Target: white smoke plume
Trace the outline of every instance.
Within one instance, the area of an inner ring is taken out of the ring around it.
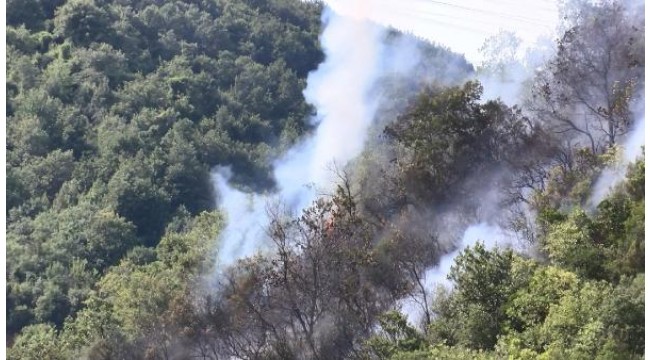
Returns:
[[[605,199],[616,186],[625,179],[627,172],[627,166],[638,159],[643,153],[643,147],[645,144],[645,116],[643,116],[635,123],[635,127],[630,133],[622,145],[622,153],[619,160],[615,163],[604,169],[599,176],[593,187],[591,196],[587,202],[590,209],[595,209],[601,201]]]
[[[317,117],[311,120],[318,125],[315,133],[291,150],[274,164],[274,174],[280,193],[273,195],[246,194],[229,186],[229,169],[219,168],[214,175],[216,187],[221,195],[221,207],[226,211],[227,225],[221,235],[217,264],[217,270],[230,265],[240,258],[252,255],[262,248],[265,239],[264,228],[268,223],[266,212],[267,202],[279,200],[296,213],[307,206],[317,197],[317,191],[327,191],[334,183],[331,165],[343,166],[362,151],[368,127],[374,116],[376,102],[369,98],[371,88],[378,75],[378,64],[383,50],[381,44],[386,29],[365,19],[364,15],[370,8],[370,1],[354,0],[336,8],[341,14],[326,9],[323,15],[324,30],[321,36],[321,44],[327,59],[308,78],[308,85],[304,92],[306,100],[317,108]]]
[[[426,271],[424,279],[425,286],[428,293],[428,298],[431,299],[435,289],[439,287],[443,287],[448,290],[452,289],[453,285],[447,277],[456,258],[462,251],[469,247],[473,247],[477,243],[481,242],[489,250],[511,246],[515,245],[513,241],[515,235],[503,229],[497,225],[486,222],[480,222],[468,226],[463,234],[461,241],[457,245],[454,250],[446,254],[439,259],[437,266]],[[399,305],[401,311],[405,314],[408,321],[413,325],[418,325],[422,320],[424,313],[421,302],[417,299],[407,298]],[[432,304],[426,304],[427,307]]]
[[[447,278],[452,265],[457,255],[466,248],[474,246],[477,242],[482,242],[488,250],[502,247],[513,246],[513,236],[509,233],[497,225],[492,224],[485,222],[481,222],[468,226],[464,233],[461,242],[453,252],[447,254],[441,258],[439,264],[436,268],[432,269],[427,272],[427,281],[430,288],[438,284],[450,287],[451,285]]]

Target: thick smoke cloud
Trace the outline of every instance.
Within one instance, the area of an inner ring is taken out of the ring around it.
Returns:
[[[444,60],[444,72],[420,71],[432,67],[423,56],[422,41],[412,36],[389,37],[389,22],[377,22],[377,14],[387,14],[387,1],[366,0],[328,1],[323,16],[323,30],[320,40],[326,59],[314,72],[309,74],[304,96],[317,110],[316,116],[307,120],[316,126],[316,130],[274,162],[274,174],[278,192],[271,194],[254,194],[240,191],[229,184],[230,170],[226,168],[217,168],[214,174],[214,183],[220,195],[221,206],[227,216],[227,226],[221,234],[217,263],[217,271],[233,264],[236,260],[263,251],[266,238],[265,228],[268,223],[267,206],[280,204],[295,214],[308,206],[321,194],[330,193],[337,180],[335,169],[342,169],[362,152],[369,139],[369,130],[377,131],[384,125],[373,123],[386,116],[377,116],[379,106],[387,103],[394,104],[391,94],[383,93],[381,83],[384,79],[397,76],[408,77],[417,71],[419,77],[415,83],[422,83],[434,80],[447,84],[462,78],[467,71],[467,65],[452,57]],[[382,108],[382,112],[389,111],[394,114],[398,110]]]

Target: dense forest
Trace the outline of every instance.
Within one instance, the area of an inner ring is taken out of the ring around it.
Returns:
[[[392,30],[383,41],[389,47],[405,38],[417,43],[423,59],[409,74],[385,73],[374,86],[384,95],[363,153],[340,171],[334,193],[321,197],[299,215],[269,207],[268,253],[242,259],[216,276],[214,268],[220,233],[226,222],[210,173],[216,166],[231,166],[234,186],[254,192],[274,192],[273,161],[314,130],[314,109],[303,97],[308,75],[325,59],[319,40],[323,3],[292,0],[7,0],[7,155],[6,159],[7,351],[10,359],[642,359],[644,354],[645,155],[629,160],[621,180],[596,204],[593,195],[600,181],[625,158],[624,145],[644,117],[644,5],[633,1],[566,2],[563,29],[548,60],[527,79],[518,105],[508,106],[500,99],[486,99],[478,76],[506,79],[509,67],[494,63],[474,69],[460,54]],[[456,249],[468,225],[488,219],[516,236],[528,250],[506,247],[492,248],[482,243]],[[452,250],[460,250],[447,277],[452,286],[427,289],[425,274]],[[421,306],[421,321],[411,322],[401,305],[408,298]]]
[[[313,111],[302,97],[306,74],[322,60],[318,39],[320,6],[292,1],[251,2],[241,1],[10,1],[7,5],[7,251],[8,332],[10,340],[28,325],[48,324],[59,330],[98,293],[100,280],[108,280],[121,264],[141,265],[162,259],[158,247],[170,240],[169,257],[188,257],[169,266],[195,261],[186,248],[189,237],[196,236],[197,246],[210,247],[204,240],[215,238],[218,222],[194,229],[194,224],[209,222],[207,218],[219,219],[209,170],[216,165],[233,165],[237,181],[252,188],[272,188],[269,160],[308,129],[304,118]],[[186,282],[169,278],[161,281],[171,291],[173,284]],[[135,266],[134,270],[160,272]]]

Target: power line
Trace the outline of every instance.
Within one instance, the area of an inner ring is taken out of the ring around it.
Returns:
[[[488,26],[499,27],[503,27],[503,22],[497,19],[492,18],[472,19],[469,22],[467,17],[460,15],[455,15],[435,13],[428,13],[424,14],[418,13],[414,15],[434,21],[437,23],[442,23],[445,21],[438,18],[447,19],[454,19],[462,21],[464,23],[468,23],[475,24],[479,23]],[[537,28],[541,27],[539,25],[531,23],[527,23],[522,25],[524,26]],[[484,33],[486,30],[481,28],[476,30],[478,32]],[[463,26],[459,23],[457,26],[466,28],[466,26]]]
[[[458,22],[444,21],[450,19],[465,20],[464,18],[457,16],[448,16],[441,14],[422,13],[414,10],[402,12],[407,16],[414,17],[418,17],[424,20],[430,20],[438,24],[446,25],[453,28],[457,28],[477,33],[485,33],[485,28],[480,28],[468,26],[477,23],[482,23],[486,25],[499,25],[488,21],[473,21],[470,25],[466,21],[462,22]],[[442,19],[434,19],[434,17],[442,17]]]
[[[488,15],[493,15],[504,19],[511,20],[517,20],[522,22],[526,22],[531,24],[543,26],[548,26],[548,24],[543,23],[536,19],[526,17],[518,15],[502,13],[488,10],[485,9],[473,8],[461,5],[449,3],[443,1],[433,0],[427,0],[429,2],[445,6],[459,9],[467,11],[472,12],[480,13]]]

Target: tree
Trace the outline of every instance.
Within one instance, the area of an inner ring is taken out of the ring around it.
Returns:
[[[104,7],[99,6],[94,0],[74,0],[67,2],[56,10],[56,14],[54,18],[55,33],[60,36],[71,39],[75,44],[82,45],[88,45],[92,42],[104,42],[111,43],[114,31],[111,26],[112,21],[114,21],[112,14]]]
[[[496,250],[489,251],[479,242],[474,247],[465,249],[455,260],[448,277],[453,282],[454,287],[451,293],[435,301],[442,301],[438,308],[439,315],[432,323],[430,331],[433,338],[440,342],[445,341],[451,345],[458,345],[474,349],[492,350],[503,330],[503,326],[509,319],[506,310],[506,306],[515,292],[526,282],[529,275],[528,265],[519,261],[511,250],[500,251]]]
[[[105,329],[105,334],[74,335],[74,357],[102,358],[147,355],[135,350],[143,344],[156,350],[154,331],[138,327],[126,337],[109,311],[90,300],[99,279],[112,276],[111,269],[124,261],[133,264],[132,276],[145,283],[150,273],[140,268],[152,263],[173,273],[205,266],[204,256],[210,253],[213,236],[207,224],[202,231],[187,229],[194,220],[203,219],[202,212],[214,208],[214,196],[209,175],[211,167],[231,165],[236,173],[235,181],[261,189],[273,188],[272,162],[282,149],[306,130],[303,120],[311,110],[302,96],[305,77],[323,57],[318,44],[321,5],[282,1],[257,8],[247,1],[206,1],[36,0],[8,3],[7,94],[8,253],[12,255],[7,264],[8,331],[13,338],[24,327],[36,322],[51,323],[64,334],[77,331],[65,328],[67,317],[96,316],[100,319],[80,324],[82,334],[89,328]],[[152,310],[150,320],[173,307],[167,303]],[[192,279],[178,277],[184,287]],[[292,53],[283,53],[287,46],[295,46]],[[87,353],[77,350],[90,346]]]
[[[23,25],[31,29],[42,28],[42,21],[45,20],[45,15],[41,6],[41,2],[37,0],[22,1],[14,0],[9,0],[6,5],[7,15],[7,25],[11,25],[16,26]]]
[[[594,278],[600,278],[605,275],[603,267],[605,256],[601,247],[592,241],[591,226],[591,219],[581,210],[575,210],[566,221],[552,227],[544,243],[544,247],[548,254],[552,262],[566,267],[584,276]]]
[[[579,277],[574,273],[552,266],[539,266],[534,271],[527,284],[517,291],[506,307],[506,313],[510,318],[510,328],[507,335],[499,340],[499,346],[513,342],[509,346],[522,342],[527,349],[542,353],[546,344],[541,336],[540,327],[547,317],[551,307],[558,303],[563,296],[567,296],[579,286]]]
[[[392,311],[380,316],[379,321],[382,331],[378,334],[370,338],[367,342],[368,351],[373,358],[384,359],[388,359],[392,358],[399,353],[411,353],[425,348],[425,340],[417,330],[410,326],[404,316],[398,312]]]
[[[397,122],[386,127],[384,133],[406,148],[407,152],[396,159],[399,169],[399,176],[401,184],[411,196],[408,200],[412,203],[446,203],[460,196],[464,199],[459,206],[467,206],[464,212],[470,212],[478,206],[476,193],[481,193],[487,184],[492,188],[507,183],[501,177],[505,169],[516,169],[520,161],[512,154],[518,154],[519,159],[529,159],[528,151],[534,151],[538,130],[521,113],[518,108],[510,108],[498,101],[479,102],[483,87],[477,82],[469,82],[460,87],[441,89],[430,87],[422,91]],[[480,174],[481,181],[476,181],[475,174]]]
[[[17,339],[12,347],[8,350],[7,358],[13,360],[26,359],[45,358],[55,360],[62,360],[67,358],[67,354],[61,350],[57,341],[57,332],[52,326],[45,324],[39,324],[27,327]]]
[[[165,225],[169,219],[171,212],[169,195],[152,182],[152,169],[141,156],[131,161],[122,163],[122,165],[108,183],[107,201],[112,205],[119,215],[132,222],[137,227],[137,233],[144,241],[145,245],[154,245],[163,233]]]
[[[204,349],[208,344],[231,356],[254,358],[286,358],[339,359],[359,354],[366,338],[371,334],[379,316],[388,310],[391,304],[406,293],[404,289],[414,292],[417,285],[411,272],[411,265],[420,274],[421,269],[415,260],[404,260],[405,268],[395,275],[402,278],[392,283],[384,281],[378,275],[382,268],[378,266],[379,256],[373,249],[373,228],[360,217],[348,182],[342,179],[342,184],[331,198],[320,199],[295,219],[276,209],[271,212],[271,224],[268,230],[273,252],[266,256],[257,256],[241,260],[222,275],[216,297],[205,311],[209,321],[207,327],[215,334],[211,336],[198,334],[194,340],[195,345]],[[402,246],[406,247],[411,243],[405,242]]]
[[[534,85],[531,107],[541,118],[551,123],[554,131],[576,139],[595,153],[602,152],[604,146],[611,147],[618,142],[619,137],[627,133],[633,121],[633,111],[638,100],[637,91],[642,87],[643,81],[643,30],[642,16],[637,16],[634,9],[627,8],[625,3],[607,1],[602,3],[594,4],[579,1],[567,15],[569,28],[558,42],[556,56],[537,77]]]
[[[426,271],[434,266],[443,252],[437,238],[430,234],[421,234],[415,226],[409,227],[408,221],[405,225],[398,222],[389,227],[390,232],[377,246],[373,253],[375,259],[374,274],[376,281],[386,287],[396,299],[407,296],[413,299],[422,310],[422,326],[426,332],[432,320],[432,315],[430,309],[431,294],[426,283]]]
[[[627,317],[615,317],[614,322],[610,322],[612,311],[616,312],[625,309],[631,314],[639,314],[643,305],[639,298],[620,298],[620,293],[609,284],[601,282],[588,282],[568,296],[564,296],[557,305],[551,306],[550,311],[542,327],[542,333],[548,343],[545,347],[544,355],[548,357],[566,356],[573,358],[609,358],[613,357],[632,358],[641,355],[642,348],[631,348],[630,345],[638,346],[642,344],[639,335],[631,335],[628,331],[634,332],[640,324],[624,330],[627,338],[620,338],[621,330],[614,330],[619,326],[617,322]],[[628,321],[628,326],[633,324]]]
[[[515,33],[507,31],[503,31],[486,39],[480,50],[485,58],[478,71],[490,77],[493,77],[500,81],[507,82],[515,80],[519,76],[518,73],[522,71],[522,66],[517,59],[517,52],[522,41]]]

